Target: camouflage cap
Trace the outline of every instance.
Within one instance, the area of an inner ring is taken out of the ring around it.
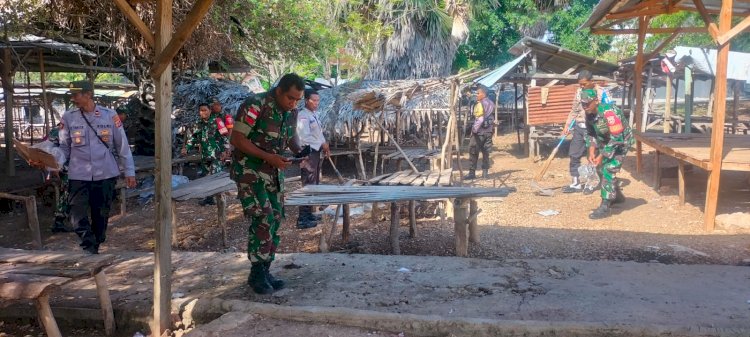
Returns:
[[[90,92],[94,93],[93,92],[93,85],[88,81],[74,81],[69,83],[68,90],[69,88],[69,93]]]
[[[597,99],[597,97],[596,90],[592,89],[582,89],[580,93],[580,99],[582,103],[588,103]]]

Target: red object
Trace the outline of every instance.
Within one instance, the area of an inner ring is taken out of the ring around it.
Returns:
[[[215,120],[218,130],[219,131],[221,135],[225,136],[229,134],[229,132],[224,122],[221,117],[217,117]]]
[[[228,129],[233,129],[234,124],[234,120],[232,116],[230,115],[226,115],[225,118],[225,124]]]

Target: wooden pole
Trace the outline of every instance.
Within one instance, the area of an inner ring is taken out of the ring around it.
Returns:
[[[397,202],[391,202],[390,211],[391,215],[390,236],[390,242],[393,255],[400,255],[399,234],[399,227],[400,223],[399,218],[399,207]]]
[[[635,89],[635,101],[636,105],[634,111],[634,116],[630,116],[635,119],[635,132],[640,132],[641,128],[641,114],[643,107],[643,100],[642,75],[644,63],[644,49],[643,49],[646,31],[649,21],[649,17],[639,17],[638,30],[637,52],[634,75]],[[636,141],[636,172],[640,174],[642,170],[642,144],[640,141]]]
[[[12,77],[13,71],[11,65],[11,53],[10,48],[3,48],[3,62],[0,66],[0,77],[2,81],[2,85],[4,94],[5,108],[5,131],[4,135],[5,145],[5,156],[6,168],[5,173],[7,177],[14,177],[15,175],[14,149],[12,141],[14,137],[13,124],[13,90]],[[7,45],[10,45],[6,30],[6,35],[5,37]]]
[[[46,333],[50,337],[62,337],[62,335],[57,324],[50,306],[49,303],[49,296],[46,292],[35,299],[35,305],[41,321]]]
[[[416,202],[413,200],[409,200],[408,204],[409,208],[409,236],[412,238],[416,237]]]
[[[478,243],[480,239],[479,238],[478,223],[477,223],[479,211],[477,201],[474,199],[470,199],[469,209],[468,224],[469,242]]]
[[[455,246],[456,256],[463,257],[468,256],[468,228],[467,224],[468,216],[469,203],[467,199],[456,199],[453,211],[454,215]]]
[[[41,49],[38,50],[40,73],[40,80],[42,91],[42,99],[45,112],[45,135],[49,134],[50,128],[51,126],[54,127],[50,122],[52,116],[52,112],[46,96],[46,88],[45,77],[44,62],[43,53]]]
[[[740,92],[741,88],[743,82],[735,80],[733,88],[733,100],[732,123],[732,134],[736,134],[738,121],[738,117],[737,113],[739,105]]]
[[[653,71],[653,67],[649,65],[649,69],[646,82],[647,84],[645,89],[646,93],[645,104],[643,104],[643,112],[642,116],[640,132],[646,132],[646,128],[648,124],[648,115],[652,107],[650,103],[652,99],[652,87]]]
[[[172,212],[171,159],[172,155],[171,146],[172,76],[172,66],[171,61],[166,66],[165,70],[155,77],[156,96],[155,131],[156,142],[155,157],[156,162],[155,173],[156,178],[155,197],[157,204],[155,227],[156,238],[154,276],[154,317],[151,328],[153,336],[161,336],[164,331],[170,327],[171,301],[171,281],[172,271],[171,250]],[[163,52],[171,39],[173,26],[172,19],[172,0],[158,0],[156,7],[156,29],[155,52],[157,56]]]
[[[114,0],[115,4],[127,18],[136,28],[142,36],[149,46],[154,46],[154,35],[151,31],[149,27],[145,24],[135,11],[130,5],[127,0]]]
[[[112,304],[108,287],[108,284],[105,272],[102,270],[94,276],[97,289],[97,296],[99,300],[105,327],[105,335],[110,336],[114,335],[115,329],[115,322]]]
[[[222,244],[223,248],[229,248],[228,241],[227,219],[226,212],[226,198],[225,193],[219,193],[213,196],[216,200],[218,216],[218,222],[221,228],[222,234]]]
[[[501,87],[502,86],[496,86],[495,95],[494,116],[494,122],[497,123],[495,127],[495,135],[498,135],[500,130],[500,125],[498,117],[498,106]]]
[[[712,117],[713,107],[716,98],[715,95],[715,79],[711,79],[711,87],[709,97],[707,112],[707,117]]]
[[[706,231],[714,231],[715,219],[718,204],[724,140],[724,134],[723,130],[725,118],[727,80],[727,67],[730,45],[729,41],[719,47],[717,56],[715,82],[715,96],[719,98],[714,105],[714,111],[712,124],[710,158],[711,164],[711,169],[709,176],[706,197],[706,203],[704,219],[705,227]],[[719,29],[720,35],[727,33],[731,28],[732,12],[733,0],[723,0],[719,18]]]
[[[33,247],[37,249],[42,249],[41,231],[38,218],[36,200],[34,196],[30,196],[26,197],[24,201],[27,215],[28,225],[32,231],[33,241]]]
[[[197,0],[190,11],[175,30],[175,34],[172,38],[171,33],[167,44],[157,53],[152,67],[151,73],[154,78],[166,70],[171,70],[172,61],[187,40],[213,4],[214,0]],[[167,0],[169,1],[171,5],[171,0]]]
[[[670,75],[666,75],[666,83],[665,106],[665,111],[663,117],[663,133],[670,133],[671,129],[671,108],[672,86],[672,79]]]
[[[692,69],[687,65],[684,70],[685,82],[685,98],[684,103],[685,107],[684,118],[684,133],[692,133],[692,124],[693,102],[693,95],[694,91],[693,86],[693,82]]]

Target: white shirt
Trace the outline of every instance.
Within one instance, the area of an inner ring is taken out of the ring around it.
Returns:
[[[326,142],[323,133],[323,128],[316,115],[315,112],[311,111],[305,107],[299,111],[297,119],[297,126],[296,131],[299,142],[301,146],[309,145],[314,150],[319,151],[322,145]]]

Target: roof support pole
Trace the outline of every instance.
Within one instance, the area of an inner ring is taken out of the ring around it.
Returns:
[[[730,45],[728,42],[719,46],[717,57],[715,81],[715,97],[717,97],[714,108],[711,137],[711,144],[710,155],[711,169],[709,176],[706,197],[706,205],[704,215],[704,222],[706,231],[714,231],[715,219],[718,203],[724,139],[724,128],[726,101],[727,79],[727,67]],[[723,0],[719,18],[719,35],[726,34],[731,28],[733,0]]]
[[[172,80],[172,63],[170,59],[163,72],[154,77],[156,93],[155,133],[156,141],[155,157],[156,163],[155,171],[156,183],[155,197],[157,205],[155,223],[155,233],[154,296],[154,315],[151,328],[153,336],[161,336],[164,331],[170,327],[172,262],[171,257],[172,206],[171,165],[172,155],[171,144]],[[156,26],[155,55],[160,55],[167,46],[171,39],[173,26],[172,19],[172,0],[158,0],[156,8]]]
[[[14,151],[12,140],[14,139],[13,126],[13,86],[12,82],[13,72],[11,62],[11,53],[10,48],[3,48],[3,61],[1,65],[0,74],[4,94],[5,108],[5,132],[4,136],[5,142],[5,156],[6,168],[5,172],[8,177],[12,177],[15,176]],[[8,40],[7,29],[6,31],[5,38],[8,46],[10,46]]]
[[[650,17],[644,16],[638,18],[638,31],[637,52],[634,75],[635,93],[635,101],[636,105],[634,110],[631,110],[631,119],[635,118],[635,132],[640,133],[642,122],[641,114],[643,109],[643,99],[642,76],[644,64],[644,43],[646,31]],[[636,172],[640,174],[642,170],[642,144],[640,141],[636,141]]]

